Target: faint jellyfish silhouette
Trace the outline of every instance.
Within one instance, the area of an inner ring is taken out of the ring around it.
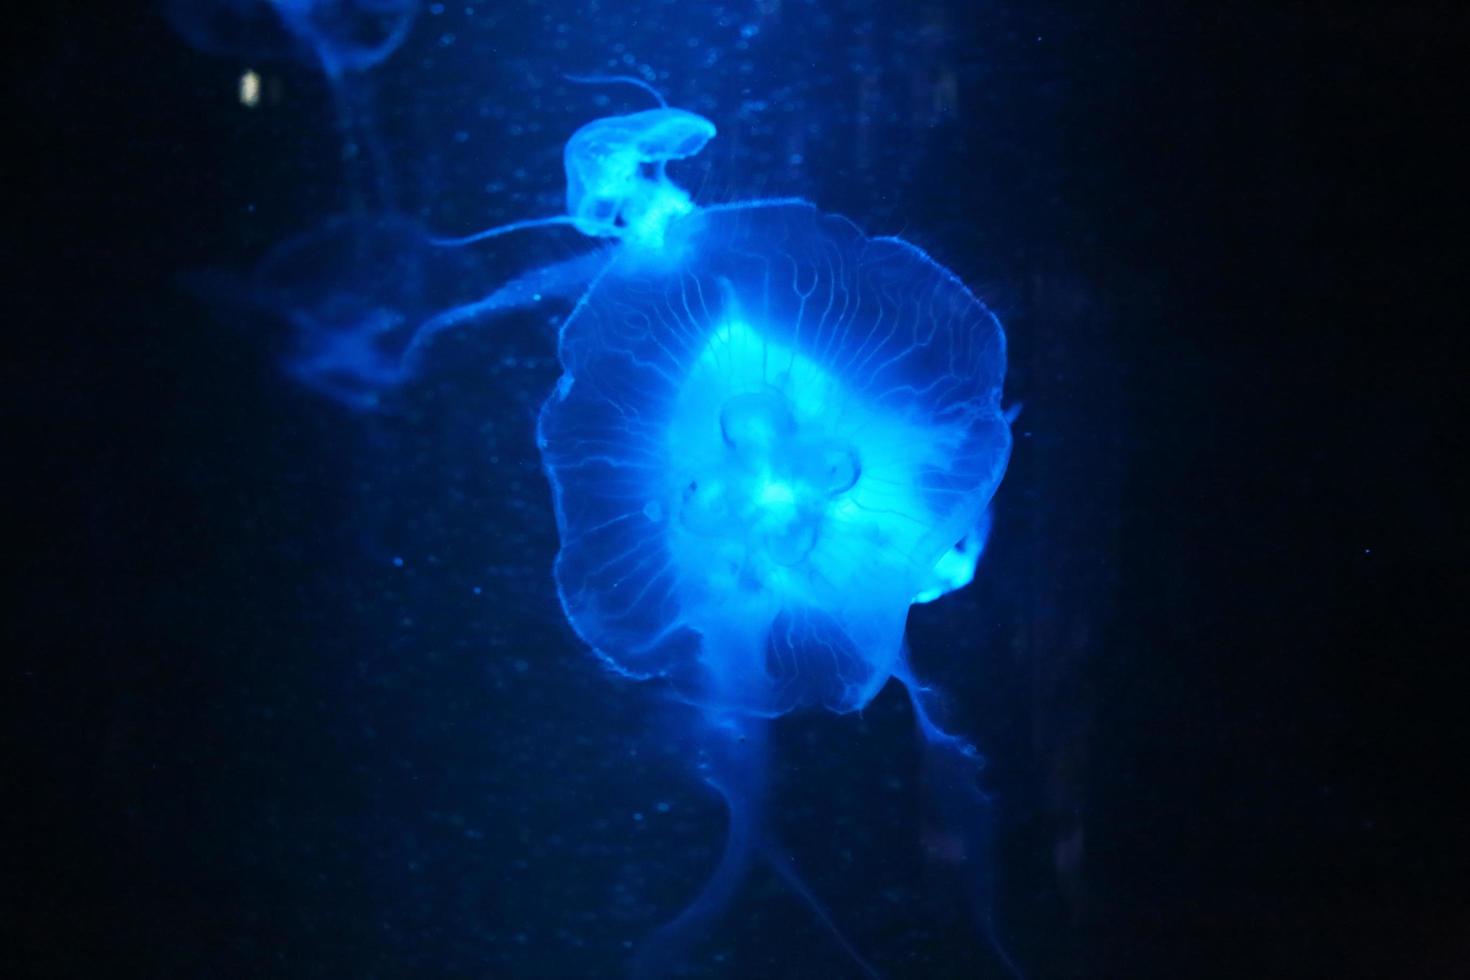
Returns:
[[[405,353],[423,322],[439,313],[446,298],[462,292],[481,272],[464,254],[447,254],[431,245],[422,226],[400,215],[337,215],[273,248],[247,275],[216,271],[195,272],[186,279],[195,294],[217,306],[263,314],[290,327],[282,363],[287,373],[300,383],[354,410],[376,410],[383,392],[397,387],[404,379]]]
[[[402,43],[417,16],[418,0],[169,0],[165,12],[174,29],[196,48],[218,56],[276,58],[294,57],[315,62],[330,76],[339,76],[344,72],[368,70],[385,60]]]
[[[418,0],[168,0],[165,10],[172,27],[193,47],[217,56],[236,58],[291,59],[318,66],[327,80],[342,143],[343,162],[351,195],[360,200],[371,187],[380,209],[391,209],[393,202],[389,164],[375,125],[372,100],[363,83],[349,77],[367,72],[387,59],[406,39],[418,12]]]

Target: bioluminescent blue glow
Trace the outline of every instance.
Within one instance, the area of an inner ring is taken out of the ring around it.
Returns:
[[[432,239],[404,223],[358,234],[350,250],[329,236],[273,257],[271,279],[336,283],[280,300],[301,337],[290,367],[298,378],[352,406],[368,407],[424,370],[423,354],[441,334],[558,297],[577,301],[558,336],[562,376],[542,408],[536,437],[552,490],[561,543],[553,574],[564,611],[578,635],[616,674],[655,682],[692,710],[702,747],[690,765],[723,797],[730,815],[725,854],[705,886],[639,948],[634,972],[657,976],[681,969],[753,865],[765,864],[804,902],[844,956],[868,975],[876,973],[799,875],[769,828],[768,725],[795,710],[858,711],[892,678],[907,686],[930,761],[930,788],[968,851],[975,921],[1007,968],[991,924],[988,855],[990,804],[974,783],[981,761],[967,743],[939,727],[931,691],[915,680],[904,653],[908,609],[970,583],[990,529],[989,504],[1007,466],[1012,434],[1001,404],[1007,349],[1000,321],[951,272],[902,239],[866,236],[854,223],[792,198],[699,207],[665,172],[667,163],[697,154],[716,133],[708,119],[661,104],[655,109],[595,120],[573,133],[564,150],[567,214],[529,219],[463,237]],[[582,255],[540,267],[449,309],[427,310],[393,256],[469,245],[516,232],[566,225],[600,243]],[[314,249],[335,263],[328,276],[303,270]]]
[[[688,214],[694,209],[688,194],[666,177],[665,166],[668,161],[687,158],[699,152],[715,134],[715,127],[700,115],[665,107],[627,115],[596,120],[579,129],[566,144],[564,159],[567,178],[567,210],[578,230],[587,235],[621,238],[644,250],[664,247],[664,231],[671,220]]]
[[[616,256],[560,332],[561,380],[542,412],[538,438],[555,497],[561,541],[555,576],[566,613],[579,634],[614,670],[633,677],[664,679],[679,696],[702,711],[708,747],[701,771],[727,802],[732,822],[726,855],[706,888],[640,955],[642,973],[671,970],[726,902],[752,859],[765,858],[828,925],[829,918],[770,837],[764,819],[766,720],[805,707],[847,712],[863,708],[891,677],[909,682],[902,635],[909,606],[969,582],[983,545],[986,509],[1007,463],[1011,437],[1000,403],[1005,361],[1005,339],[997,319],[953,276],[921,251],[897,239],[869,239],[849,222],[801,202],[775,201],[707,208],[671,222],[666,246],[677,258],[653,264],[634,251]],[[959,759],[972,778],[977,759],[931,720],[922,689],[911,685],[923,733],[935,753]],[[963,787],[946,778],[948,813],[966,798]]]
[[[937,565],[978,522],[1004,469],[1011,437],[999,406],[1005,351],[1000,325],[959,282],[916,248],[894,239],[868,239],[845,219],[824,216],[808,203],[759,203],[707,209],[674,222],[667,232],[683,259],[659,266],[619,254],[560,333],[563,380],[543,410],[539,439],[563,523],[557,578],[570,619],[588,643],[622,672],[669,677],[690,700],[709,707],[772,716],[813,704],[845,712],[864,706],[894,671],[908,607],[920,593],[933,590]]]

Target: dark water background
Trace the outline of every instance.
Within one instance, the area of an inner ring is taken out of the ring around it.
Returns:
[[[7,818],[7,976],[588,977],[617,975],[629,943],[672,911],[715,858],[724,816],[659,730],[648,694],[599,673],[563,622],[548,577],[556,530],[531,436],[535,408],[558,373],[543,323],[518,317],[462,348],[393,415],[365,424],[281,377],[282,325],[209,311],[184,286],[198,269],[246,269],[270,247],[331,215],[385,200],[432,228],[463,231],[558,209],[561,140],[593,114],[642,107],[636,93],[567,86],[558,73],[654,69],[671,102],[714,118],[722,133],[688,175],[703,202],[792,193],[928,249],[1000,311],[1012,342],[1008,397],[1025,405],[990,547],[974,586],[910,616],[913,655],[993,762],[1002,930],[1031,977],[1462,976],[1470,972],[1467,847],[1461,811],[1469,579],[1461,392],[1467,378],[1463,133],[1469,17],[1452,4],[1253,4],[1203,14],[1178,4],[560,3],[424,10],[402,51],[357,83],[392,168],[353,189],[321,75],[302,63],[213,57],[188,49],[158,13],[67,2],[35,9],[10,75],[8,350],[3,390],[13,610],[7,616]],[[997,976],[966,925],[924,811],[907,702],[890,689],[862,717],[797,716],[777,726],[779,830],[854,941],[891,977]],[[707,948],[710,977],[842,977],[844,965],[777,881],[755,875]],[[486,279],[557,254],[556,241],[486,251]],[[247,64],[266,79],[266,104],[247,111],[234,96]]]

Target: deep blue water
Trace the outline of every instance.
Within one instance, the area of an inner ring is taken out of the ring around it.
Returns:
[[[24,224],[6,395],[20,466],[17,553],[28,558],[14,617],[17,742],[38,749],[19,770],[18,972],[32,976],[621,977],[636,944],[690,899],[719,856],[726,820],[721,800],[689,772],[697,746],[660,690],[603,671],[567,624],[550,577],[558,530],[534,438],[537,409],[558,378],[553,317],[522,311],[454,334],[383,411],[353,412],[288,377],[291,327],[269,303],[239,301],[263,257],[333,218],[459,234],[562,209],[561,145],[589,118],[648,107],[638,90],[568,83],[564,73],[635,74],[720,127],[716,140],[676,172],[699,204],[799,195],[877,235],[903,235],[960,276],[1003,319],[1011,346],[1005,403],[1023,406],[976,582],[908,617],[913,663],[989,761],[981,782],[996,801],[993,853],[964,855],[930,801],[911,707],[894,683],[860,713],[799,712],[773,724],[772,825],[850,943],[885,977],[1006,977],[965,906],[978,866],[994,874],[997,932],[1028,977],[1452,976],[1467,963],[1459,883],[1466,851],[1447,798],[1463,764],[1453,743],[1465,628],[1464,438],[1444,386],[1466,363],[1454,287],[1464,247],[1440,242],[1453,163],[1431,149],[1463,80],[1453,65],[1465,18],[1426,5],[1400,17],[1299,7],[1202,16],[1160,5],[819,2],[554,2],[422,5],[396,51],[336,81],[278,25],[224,33],[211,51],[155,9],[132,18],[61,5],[17,77],[36,153],[22,155]],[[778,876],[758,866],[685,964],[691,977],[838,977],[853,967]],[[507,238],[453,259],[413,243],[365,265],[335,250],[300,288],[338,276],[412,306],[460,302],[587,247],[569,232]],[[245,70],[259,75],[259,105],[240,104]]]

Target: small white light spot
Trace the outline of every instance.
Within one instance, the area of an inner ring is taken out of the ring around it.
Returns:
[[[261,78],[253,69],[247,69],[240,77],[238,85],[238,96],[241,105],[251,109],[259,105],[261,92]]]

